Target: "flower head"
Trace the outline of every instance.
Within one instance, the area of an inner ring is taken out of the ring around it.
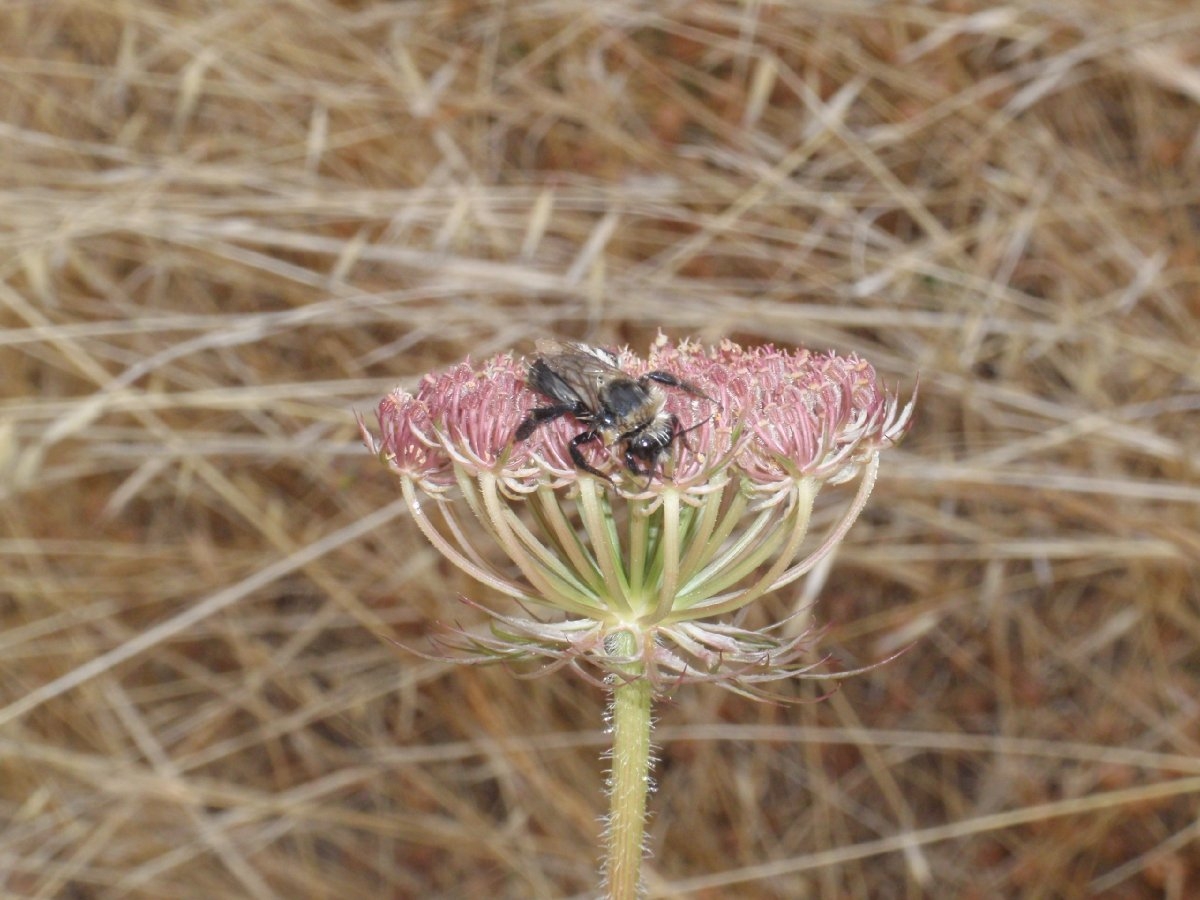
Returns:
[[[647,359],[580,348],[614,364],[607,376],[631,383],[626,393],[645,404],[606,399],[602,384],[557,389],[554,397],[533,390],[528,366],[505,354],[475,366],[469,361],[422,379],[414,394],[397,389],[379,404],[380,439],[362,429],[367,444],[398,477],[415,520],[436,548],[466,573],[522,604],[522,615],[493,613],[493,629],[487,636],[459,634],[454,644],[481,659],[548,659],[586,671],[650,678],[658,688],[678,680],[714,680],[747,691],[760,681],[796,674],[804,636],[783,637],[720,620],[795,580],[828,555],[858,515],[873,485],[879,451],[906,432],[913,409],[880,387],[872,367],[857,357],[724,343],[712,349],[687,341],[674,344],[659,336]],[[804,549],[814,501],[820,486],[850,481],[859,476],[859,490],[824,539]],[[647,474],[627,455],[632,441],[647,428],[658,428],[665,446]],[[617,645],[636,648],[632,654],[614,652]]]

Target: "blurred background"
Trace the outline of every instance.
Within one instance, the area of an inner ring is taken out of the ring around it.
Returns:
[[[879,486],[816,595],[830,671],[906,654],[841,686],[797,684],[798,705],[756,703],[707,686],[684,686],[658,708],[658,789],[652,800],[649,896],[689,898],[1185,898],[1200,894],[1200,466],[1200,11],[1190,2],[469,2],[9,0],[0,12],[0,893],[11,898],[555,898],[593,895],[604,797],[604,692],[565,674],[520,681],[509,670],[429,663],[386,640],[423,646],[436,625],[470,619],[460,597],[503,604],[433,555],[397,503],[397,486],[360,444],[352,415],[427,372],[555,335],[644,350],[656,333],[860,352],[903,394],[921,380],[917,423],[903,447],[885,452]],[[816,584],[775,599],[788,607]]]

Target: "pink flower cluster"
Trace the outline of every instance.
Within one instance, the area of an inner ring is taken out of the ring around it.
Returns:
[[[728,341],[710,349],[686,340],[674,345],[660,335],[646,360],[622,351],[620,365],[633,378],[654,370],[666,371],[697,387],[710,401],[666,386],[666,409],[677,416],[684,433],[665,452],[648,490],[666,484],[698,492],[714,480],[738,475],[757,491],[775,493],[803,478],[834,483],[850,479],[875,452],[904,433],[911,419],[912,403],[901,407],[895,395],[880,388],[873,367],[857,357],[765,346],[745,348]],[[548,402],[525,385],[526,365],[507,353],[475,366],[468,360],[441,373],[424,377],[414,394],[398,389],[383,399],[377,411],[383,437],[377,441],[364,429],[364,439],[392,470],[433,494],[447,489],[462,474],[494,473],[512,492],[525,493],[549,482],[558,487],[580,476],[568,453],[567,442],[587,428],[568,415],[538,427],[526,441],[514,441],[514,432],[532,409]],[[595,443],[584,447],[589,463],[612,476],[622,493],[638,494],[647,489],[645,480],[628,476],[621,463],[619,449]]]
[[[659,337],[644,360],[624,350],[616,362],[633,379],[652,372],[668,373],[688,387],[649,382],[679,424],[649,478],[628,472],[622,445],[583,444],[586,463],[612,480],[612,485],[580,470],[567,445],[589,426],[568,414],[541,423],[522,441],[514,437],[533,409],[552,403],[527,385],[528,363],[507,354],[423,377],[414,393],[396,389],[379,404],[380,439],[362,426],[365,443],[397,474],[414,522],[434,547],[467,575],[523,606],[554,610],[558,615],[508,615],[488,609],[498,625],[490,632],[454,631],[445,646],[476,662],[538,660],[628,680],[637,672],[661,692],[684,680],[711,680],[745,693],[760,693],[760,683],[808,672],[806,630],[753,630],[723,619],[803,576],[830,554],[861,512],[874,484],[879,451],[906,431],[914,408],[880,387],[873,367],[854,356],[722,343],[714,348]],[[814,502],[822,485],[856,478],[859,487],[822,536],[808,540]],[[575,377],[598,377],[583,348],[583,361],[545,349],[544,359],[579,363]],[[581,402],[593,392],[590,380],[577,392]]]

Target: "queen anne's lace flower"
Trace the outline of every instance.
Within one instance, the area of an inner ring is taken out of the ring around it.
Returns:
[[[434,546],[463,571],[522,605],[520,616],[494,611],[490,635],[455,634],[450,643],[473,660],[538,658],[589,673],[645,676],[659,689],[682,680],[713,680],[751,693],[757,683],[799,673],[804,635],[786,637],[721,621],[755,600],[798,579],[829,554],[861,510],[875,480],[878,452],[906,432],[913,409],[879,386],[873,367],[855,356],[723,344],[709,349],[688,341],[673,345],[660,337],[646,361],[623,351],[619,365],[633,377],[657,370],[673,373],[711,399],[666,388],[667,408],[687,431],[668,446],[650,480],[625,470],[619,449],[594,442],[583,446],[588,463],[611,477],[609,482],[578,470],[567,451],[568,441],[586,428],[569,415],[540,425],[525,442],[512,439],[531,409],[547,402],[525,386],[526,365],[505,354],[475,366],[469,361],[422,379],[414,394],[397,389],[379,404],[380,439],[362,427],[365,442],[398,477],[415,520]],[[805,539],[818,489],[859,477],[859,488],[841,515],[814,548]]]

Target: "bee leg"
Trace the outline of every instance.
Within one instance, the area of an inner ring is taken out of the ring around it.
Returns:
[[[515,433],[515,439],[519,441],[525,440],[531,435],[538,425],[542,424],[568,414],[576,414],[578,404],[559,404],[553,406],[534,408],[527,417],[518,427]]]
[[[637,457],[632,449],[627,449],[624,455],[624,459],[625,465],[628,471],[637,476],[653,476],[653,465],[647,469],[643,469],[639,466]]]
[[[654,460],[646,469],[642,469],[638,464],[638,458],[631,449],[627,449],[624,455],[625,466],[633,475],[641,477],[646,477],[646,483],[643,490],[648,490],[653,482],[654,473],[656,466]]]
[[[660,370],[654,370],[642,376],[639,382],[653,381],[671,387],[679,388],[690,394],[712,402],[712,398],[709,397],[693,385],[668,372]]]
[[[582,445],[601,438],[600,432],[590,430],[581,433],[571,440],[568,445],[570,455],[576,467],[595,476],[611,482],[611,478],[606,474],[596,469],[587,462],[579,448]]]

